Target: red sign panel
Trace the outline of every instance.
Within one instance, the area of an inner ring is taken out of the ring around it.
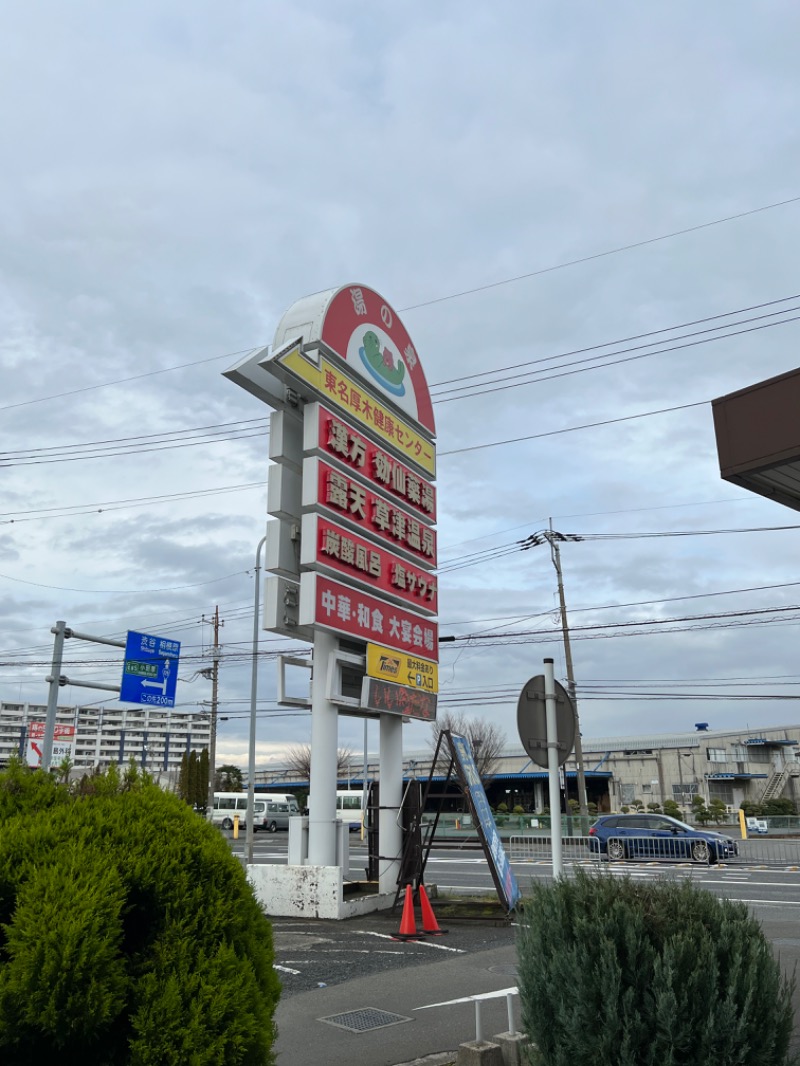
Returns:
[[[319,451],[348,466],[382,490],[396,497],[428,521],[433,522],[436,518],[436,491],[432,484],[413,472],[406,466],[370,441],[351,426],[335,416],[324,405],[307,405],[305,410],[304,451]]]
[[[74,725],[69,725],[56,723],[54,727],[54,739],[62,739],[69,738],[70,740],[74,738],[76,730]],[[46,723],[39,721],[33,721],[28,724],[28,739],[43,739],[45,735],[45,729]]]
[[[403,559],[320,515],[312,514],[303,516],[301,546],[301,566],[323,566],[334,570],[350,579],[359,581],[378,592],[403,601],[413,608],[428,613],[436,614],[438,601],[436,576]]]
[[[362,706],[371,710],[397,714],[407,717],[432,722],[436,719],[437,698],[435,694],[418,689],[400,685],[374,678],[365,677],[362,686]]]
[[[435,620],[420,616],[354,587],[348,587],[323,575],[305,572],[301,576],[300,625],[315,624],[342,634],[382,644],[400,651],[415,653],[433,661],[438,661],[438,627]]]
[[[314,502],[333,510],[365,531],[400,548],[414,556],[423,567],[436,568],[436,531],[383,496],[373,492],[362,483],[349,477],[345,472],[334,468],[322,459],[310,458],[304,467],[304,482],[314,468],[308,464],[316,464],[316,496]]]
[[[403,410],[410,414],[431,433],[435,434],[435,425],[429,389],[416,351],[402,322],[392,307],[377,293],[365,286],[347,286],[336,293],[327,307],[321,329],[321,339],[342,358],[358,367],[360,373],[371,380]]]

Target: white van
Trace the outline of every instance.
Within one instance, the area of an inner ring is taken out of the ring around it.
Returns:
[[[296,798],[293,794],[278,794],[256,793],[254,797],[254,819],[253,824],[254,832],[264,828],[273,831],[278,828],[288,828],[288,821],[284,824],[289,815],[300,814]],[[246,822],[248,792],[220,792],[214,794],[214,802],[211,818],[212,823],[221,825],[223,829],[232,829],[234,822],[234,816],[238,816],[240,829],[244,829]]]
[[[271,802],[277,802],[286,803],[296,808],[295,813],[299,813],[299,809],[296,796],[293,794],[273,792],[265,792],[260,790],[255,794],[256,798],[269,800]]]
[[[259,827],[269,832],[275,832],[279,829],[289,830],[289,818],[298,815],[299,811],[296,801],[293,796],[290,804],[279,797],[275,799],[267,795],[264,800],[266,807],[264,815]]]
[[[364,790],[359,788],[339,789],[336,795],[336,816],[340,822],[346,822],[351,834],[361,829],[364,824]]]

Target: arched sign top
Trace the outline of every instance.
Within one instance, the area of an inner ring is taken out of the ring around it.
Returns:
[[[275,350],[301,334],[305,344],[321,341],[347,363],[352,372],[357,374],[431,435],[435,437],[435,423],[429,390],[417,352],[399,316],[383,297],[364,285],[352,284],[301,298],[286,311],[279,322],[274,339]]]

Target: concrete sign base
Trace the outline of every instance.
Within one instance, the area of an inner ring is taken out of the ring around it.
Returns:
[[[247,876],[254,889],[257,900],[267,915],[341,920],[393,907],[396,893],[375,894],[358,898],[344,898],[342,868],[337,866],[291,866],[254,864],[247,867]]]

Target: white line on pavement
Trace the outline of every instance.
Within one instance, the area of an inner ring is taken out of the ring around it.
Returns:
[[[419,945],[455,953],[465,953],[464,949],[453,948],[439,943],[420,939],[420,940],[409,941],[416,946]],[[385,939],[394,939],[391,935],[372,931],[362,930],[358,932],[362,935],[366,935],[373,936]]]

